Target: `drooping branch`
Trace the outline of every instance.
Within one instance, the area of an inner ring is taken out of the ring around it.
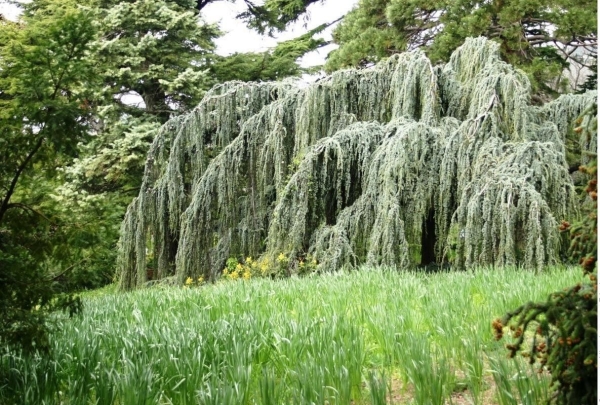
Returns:
[[[427,261],[433,251],[438,262],[450,260],[459,266],[519,264],[536,268],[556,260],[559,250],[557,221],[576,214],[564,146],[571,122],[596,95],[568,95],[541,107],[530,106],[531,88],[526,75],[500,60],[497,44],[481,38],[471,39],[455,52],[447,65],[434,68],[421,51],[399,54],[368,69],[339,71],[304,88],[290,82],[254,84],[232,83],[214,88],[191,114],[169,121],[158,133],[148,155],[142,189],[130,207],[122,227],[120,266],[122,288],[132,288],[145,283],[147,261],[154,261],[159,278],[175,275],[181,283],[187,276],[216,280],[229,257],[263,256],[272,260],[281,254],[291,259],[289,272],[294,272],[294,260],[310,254],[317,259],[319,272],[364,264],[406,266]],[[597,140],[587,138],[581,148],[588,151]]]

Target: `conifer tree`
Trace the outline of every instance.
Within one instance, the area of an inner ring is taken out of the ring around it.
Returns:
[[[128,209],[121,231],[120,258],[121,285],[126,289],[145,283],[148,261],[157,267],[159,279],[174,275],[182,282],[187,276],[216,280],[229,257],[261,256],[272,263],[281,254],[290,259],[288,273],[294,272],[294,264],[310,253],[318,260],[317,271],[331,271],[343,266],[354,267],[364,263],[393,265],[424,264],[432,255],[439,264],[451,256],[458,267],[517,264],[538,268],[557,261],[560,248],[557,221],[576,215],[573,183],[568,173],[564,143],[568,124],[595,98],[595,93],[562,97],[541,107],[531,106],[531,86],[526,74],[501,61],[499,45],[483,38],[468,39],[443,66],[434,67],[424,53],[419,50],[398,55],[368,69],[339,71],[304,89],[287,82],[252,84],[235,82],[213,88],[192,113],[166,123],[158,133],[148,154],[141,192]],[[595,148],[595,141],[580,140],[579,153]]]

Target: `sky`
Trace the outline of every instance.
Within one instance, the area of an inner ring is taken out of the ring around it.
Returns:
[[[278,42],[294,38],[319,25],[333,21],[350,11],[358,2],[358,0],[326,0],[322,3],[311,4],[308,9],[308,21],[300,20],[289,27],[287,31],[277,35],[273,38],[260,35],[254,31],[247,29],[242,21],[235,19],[236,15],[246,10],[242,0],[238,0],[234,3],[219,1],[210,4],[203,9],[202,15],[206,22],[213,23],[218,23],[222,31],[227,33],[216,41],[218,55],[227,55],[237,52],[257,52],[264,51],[275,46]],[[336,45],[329,45],[304,56],[300,62],[302,66],[307,67],[323,64],[328,53],[335,49]],[[0,0],[0,13],[10,19],[16,19],[18,15],[18,9],[4,0]],[[331,39],[332,25],[320,35],[327,40]]]
[[[238,0],[235,4],[223,1],[210,4],[203,9],[203,14],[206,21],[210,23],[219,23],[221,29],[228,33],[216,41],[218,54],[227,55],[237,52],[259,52],[275,46],[279,42],[294,38],[319,25],[333,21],[346,14],[357,4],[359,0],[326,0],[322,3],[316,3],[308,6],[308,21],[300,20],[289,27],[287,31],[272,38],[260,35],[254,31],[247,29],[242,21],[235,19],[235,15],[245,11],[243,1]],[[305,67],[323,64],[328,53],[335,49],[336,45],[329,45],[307,55],[301,60],[301,65]],[[331,39],[332,26],[325,30],[321,36],[327,40]]]

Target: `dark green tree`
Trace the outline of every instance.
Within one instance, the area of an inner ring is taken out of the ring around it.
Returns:
[[[248,10],[240,14],[238,18],[246,21],[249,27],[255,29],[260,33],[267,33],[271,34],[276,31],[283,31],[289,24],[297,21],[303,17],[307,19],[308,6],[315,3],[324,2],[325,0],[265,0],[262,5],[258,5],[250,0],[244,0]],[[205,5],[216,0],[197,0],[197,3]]]
[[[61,255],[53,256],[54,240],[64,237],[65,230],[60,221],[55,218],[50,199],[46,194],[56,174],[56,170],[76,153],[77,143],[85,140],[89,129],[91,110],[88,103],[90,97],[88,86],[95,81],[95,71],[89,56],[95,35],[91,15],[76,8],[76,2],[45,0],[25,8],[22,20],[18,23],[0,20],[0,283],[2,287],[0,298],[0,341],[4,344],[16,344],[26,348],[47,348],[45,315],[53,309],[64,308],[77,309],[77,298],[57,295],[55,281],[60,274],[47,272],[47,266],[51,258],[61,263],[54,268],[57,272],[68,270],[62,266]]]
[[[101,0],[92,3],[90,10],[99,33],[92,56],[96,64],[101,87],[94,89],[97,114],[93,125],[87,129],[96,136],[79,146],[79,156],[62,173],[63,184],[57,188],[56,198],[59,203],[69,208],[69,217],[78,236],[68,240],[77,264],[69,280],[74,288],[94,287],[111,281],[114,269],[115,249],[120,221],[127,205],[138,190],[146,152],[158,127],[171,117],[193,108],[208,87],[215,83],[207,71],[207,63],[214,50],[214,40],[220,33],[216,26],[202,23],[191,1],[121,1]]]

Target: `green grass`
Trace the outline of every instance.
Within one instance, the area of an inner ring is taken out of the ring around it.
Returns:
[[[475,271],[428,274],[365,269],[355,272],[274,281],[263,279],[222,283],[198,288],[152,288],[125,294],[110,292],[86,295],[83,316],[73,319],[58,319],[61,329],[52,336],[53,358],[25,358],[17,353],[3,353],[0,366],[0,404],[217,404],[304,404],[395,403],[442,404],[459,399],[476,404],[537,404],[548,395],[548,378],[534,374],[524,362],[507,361],[503,343],[494,341],[489,322],[527,301],[545,299],[548,293],[575,283],[582,276],[579,269],[554,268],[540,274],[514,269],[483,269]]]

